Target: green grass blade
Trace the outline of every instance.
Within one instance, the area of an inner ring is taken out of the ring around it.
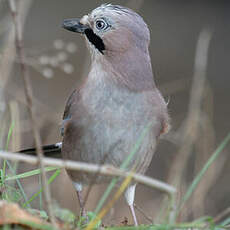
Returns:
[[[120,167],[120,169],[126,169],[128,165],[132,159],[135,155],[141,145],[142,142],[144,138],[148,132],[152,123],[149,123],[144,129],[141,134],[134,146],[130,153]],[[116,184],[118,180],[118,178],[113,178],[106,190],[105,192],[98,203],[96,208],[95,211],[96,214],[100,211],[104,203],[108,197],[112,190]]]
[[[28,201],[29,202],[25,202],[22,206],[23,208],[28,207],[28,204],[32,202],[35,198],[39,196],[39,195],[43,190],[43,188],[41,188],[38,192],[33,195]],[[48,184],[51,184],[56,178],[56,177],[60,174],[61,170],[60,168],[56,170],[53,174],[48,180]]]
[[[6,181],[14,180],[16,179],[20,179],[32,176],[37,175],[41,173],[41,169],[38,169],[30,171],[24,173],[12,176],[7,177],[5,180]],[[59,167],[55,167],[51,166],[49,167],[45,167],[45,171],[47,172],[59,169]]]
[[[45,224],[36,223],[31,221],[19,220],[19,224],[20,223],[25,226],[28,226],[32,229],[48,230],[56,230],[56,228],[54,228],[51,224],[43,223]]]
[[[41,192],[39,195],[39,207],[41,211],[43,208],[43,197]],[[39,175],[39,186],[41,189],[42,185],[42,177],[40,173]]]
[[[222,226],[229,225],[230,223],[230,217],[228,217],[228,218],[223,221],[222,221],[220,225]]]
[[[14,121],[12,121],[10,127],[8,131],[7,139],[6,143],[5,150],[8,150],[10,139],[12,135],[13,130],[15,123],[14,125]],[[7,162],[6,164],[7,160],[4,160],[3,162],[2,177],[5,178],[6,172],[6,168]]]
[[[13,132],[13,129],[15,125],[14,121],[12,121],[8,132],[6,145],[5,148],[7,151],[9,147],[9,143]]]
[[[179,224],[170,225],[166,224],[145,225],[141,225],[134,227],[136,226],[129,226],[111,227],[107,227],[106,230],[176,230],[174,229],[181,230],[197,229],[201,230],[202,229],[207,229],[209,228],[204,228],[204,224],[200,224],[186,223],[181,223]],[[211,230],[210,227],[209,230]]]
[[[3,168],[3,172],[4,176],[3,174],[4,181],[6,181],[5,174],[6,176],[5,172],[6,170],[6,165],[7,165],[12,174],[15,175],[16,173],[14,169],[11,165],[9,161],[5,160],[4,159]],[[5,149],[8,150],[10,141],[13,131],[13,129],[15,125],[14,121],[12,121],[8,132],[7,140],[6,144]],[[16,178],[16,182],[18,186],[23,198],[26,203],[27,201],[27,197],[23,188],[19,180],[17,179]]]
[[[201,180],[208,169],[211,165],[216,159],[226,146],[230,140],[230,132],[224,139],[221,144],[220,144],[216,150],[208,160],[197,176],[196,176],[191,185],[190,185],[179,206],[177,214],[178,215],[181,210],[186,202],[190,197],[193,192],[197,186],[198,184]]]
[[[99,201],[95,210],[95,214],[99,213],[99,212],[101,209],[104,203],[112,190],[116,184],[118,180],[118,178],[113,178],[109,185],[108,186],[105,192]]]
[[[18,186],[24,200],[26,203],[28,200],[28,199],[22,185],[21,184],[18,178],[16,178],[16,182]],[[15,176],[16,172],[15,171],[9,162],[7,160],[7,165],[12,174],[14,174]],[[30,208],[30,205],[29,206]]]

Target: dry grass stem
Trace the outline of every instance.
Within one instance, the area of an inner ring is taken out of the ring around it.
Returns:
[[[14,122],[14,124],[12,136],[11,146],[10,150],[14,152],[18,150],[16,149],[19,149],[21,145],[21,136],[17,134],[20,133],[20,124],[19,120],[20,118],[19,111],[19,107],[17,102],[15,101],[10,101],[9,108],[10,106],[11,122]]]
[[[215,131],[213,123],[214,109],[214,97],[212,89],[209,82],[206,80],[205,89],[205,95],[203,105],[203,110],[200,119],[201,131],[198,138],[196,146],[195,170],[195,174],[201,169],[209,157],[211,152],[213,152],[215,148],[216,137],[215,136]],[[223,167],[223,163],[226,159],[224,154],[219,160],[214,162],[212,166],[212,170],[209,170],[206,174],[205,180],[199,184],[196,190],[194,191],[193,198],[190,202],[192,209],[194,218],[195,218],[205,213],[205,201],[209,190],[215,183],[217,179],[220,175],[222,167]]]
[[[195,174],[200,171],[200,170],[203,166],[209,157],[210,155],[214,150],[215,137],[214,133],[214,129],[212,123],[209,118],[209,114],[207,113],[203,113],[200,118],[201,130],[200,134],[195,147],[196,154],[195,157]],[[212,168],[212,170],[209,170],[206,174],[205,181],[204,179],[202,183],[200,183],[194,192],[193,197],[194,198],[190,200],[190,207],[192,207],[193,214],[194,218],[195,218],[202,215],[205,211],[205,200],[207,196],[209,190],[212,185],[213,185],[220,174],[222,166],[222,158],[219,158],[219,160],[214,162]]]
[[[211,38],[211,34],[205,30],[201,32],[197,44],[196,55],[195,59],[194,76],[193,81],[190,98],[190,102],[188,110],[188,115],[185,123],[184,134],[183,136],[181,132],[182,142],[181,140],[182,145],[180,150],[176,157],[175,162],[172,167],[170,171],[170,177],[169,181],[173,181],[175,179],[175,175],[182,176],[185,164],[190,155],[191,148],[196,138],[199,125],[199,121],[201,109],[201,104],[202,100],[205,81],[208,52],[209,43]]]
[[[181,146],[179,151],[175,157],[174,161],[169,171],[169,177],[168,182],[174,184],[182,186],[182,183],[185,169],[189,159],[192,152],[193,146],[197,139],[200,126],[200,117],[202,113],[201,107],[203,99],[205,86],[207,65],[208,55],[209,46],[211,38],[211,33],[206,29],[200,32],[198,39],[196,49],[195,57],[194,72],[193,80],[190,95],[190,101],[186,120],[185,120],[183,128],[180,129],[179,133]]]
[[[123,178],[128,176],[130,172],[119,169],[118,169],[109,165],[99,165],[80,162],[66,160],[62,160],[53,158],[43,158],[43,162],[45,166],[54,166],[62,168],[81,171],[94,174],[100,172],[100,174],[110,176],[118,176]],[[170,195],[175,193],[176,189],[172,186],[170,185],[155,179],[139,174],[133,173],[132,177],[135,181],[153,188],[157,189]],[[24,155],[23,154],[7,152],[5,151],[0,151],[0,156],[2,159],[6,159],[14,161],[19,161],[24,162],[30,164],[37,165],[38,161],[37,157]]]
[[[37,151],[38,161],[40,165],[42,174],[42,184],[44,191],[44,199],[47,206],[49,216],[53,225],[56,226],[55,219],[55,217],[52,211],[51,204],[51,197],[45,171],[44,168],[45,167],[43,161],[43,154],[41,140],[36,122],[35,115],[35,113],[32,101],[33,96],[32,95],[32,91],[31,86],[29,81],[29,77],[28,70],[25,63],[25,56],[23,46],[23,40],[21,28],[20,19],[18,16],[18,13],[15,0],[8,0],[10,12],[11,13],[14,25],[15,33],[15,41],[16,51],[18,55],[20,67],[21,67],[21,71],[24,84],[26,100],[32,125],[33,135],[34,135],[35,143]]]
[[[205,85],[206,72],[208,55],[209,44],[211,39],[211,35],[209,31],[203,30],[200,35],[197,44],[195,60],[194,72],[194,76],[191,90],[190,101],[187,118],[185,124],[184,133],[180,135],[183,140],[181,141],[182,145],[178,154],[177,155],[173,165],[170,171],[170,176],[169,181],[175,181],[175,174],[179,177],[183,176],[184,168],[187,162],[190,155],[191,149],[196,139],[199,126],[199,120],[201,113],[201,105],[203,97],[203,93]],[[181,178],[178,180],[181,181]]]
[[[0,64],[0,71],[1,69],[0,78],[1,78],[0,85],[0,96],[1,100],[0,101],[1,105],[5,105],[4,96],[5,98],[4,94],[6,90],[6,85],[10,76],[11,71],[13,66],[16,54],[15,50],[14,41],[14,31],[15,33],[14,27],[11,26],[11,21],[6,19],[3,23],[1,20],[1,25],[5,25],[7,28],[1,36],[4,36],[3,40],[1,43],[1,54],[2,56]],[[21,30],[23,31],[24,26],[28,13],[28,12],[33,1],[29,1],[20,1],[18,4],[18,13],[20,17],[21,25]],[[4,126],[8,125],[4,116],[5,115],[4,110],[0,112],[0,119],[5,122],[2,122],[1,127],[2,132],[3,134]],[[3,135],[1,136],[0,145],[3,149],[5,144],[5,143]],[[7,22],[7,25],[3,24]],[[1,7],[3,5],[1,4],[0,4]]]

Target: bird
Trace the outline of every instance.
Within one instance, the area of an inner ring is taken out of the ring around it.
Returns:
[[[123,6],[110,4],[103,4],[80,18],[65,19],[62,25],[65,30],[78,33],[84,37],[91,56],[91,64],[86,78],[82,85],[73,91],[66,102],[61,131],[63,137],[62,142],[43,147],[44,154],[50,156],[59,151],[64,159],[97,164],[108,164],[118,168],[129,155],[133,147],[140,137],[145,127],[149,125],[148,131],[126,170],[134,170],[138,173],[144,174],[149,166],[160,136],[168,132],[170,125],[170,118],[168,113],[167,104],[157,87],[154,79],[149,51],[150,33],[148,26],[140,15],[131,9]],[[91,182],[94,175],[87,174],[82,172],[67,170],[68,175],[72,181],[77,193],[82,215],[85,215],[84,201],[82,195],[83,187]],[[124,195],[134,221],[134,225],[138,225],[137,219],[134,208],[134,203],[136,183],[131,183],[126,190]],[[109,177],[103,176],[97,176],[95,183],[99,184],[109,181]],[[34,149],[20,151],[26,153],[32,153]]]

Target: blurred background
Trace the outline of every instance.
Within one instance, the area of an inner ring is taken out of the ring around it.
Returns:
[[[147,175],[172,184],[175,179],[179,180],[179,195],[183,195],[189,185],[213,152],[230,130],[230,41],[230,1],[210,1],[154,0],[150,1],[132,0],[126,1],[110,1],[110,3],[127,6],[138,12],[144,19],[148,25],[151,32],[150,53],[156,82],[169,104],[169,108],[171,119],[171,132],[160,141]],[[87,0],[81,1],[75,0],[61,1],[51,0],[47,1],[17,0],[22,23],[24,38],[24,47],[34,95],[37,122],[39,126],[42,140],[44,144],[50,144],[61,140],[59,131],[66,100],[73,89],[79,85],[87,74],[90,62],[89,55],[83,38],[77,34],[68,32],[61,28],[62,19],[82,16],[101,4],[106,2],[97,0],[93,1]],[[14,47],[14,33],[12,21],[6,1],[2,0],[0,4],[0,106],[1,148],[4,148],[10,124],[15,121],[10,150],[15,151],[34,146],[34,142],[27,110],[22,79]],[[189,220],[206,215],[215,216],[230,205],[230,192],[229,179],[230,175],[229,156],[230,146],[228,145],[211,167],[184,208],[180,220]],[[196,95],[196,88],[191,91],[194,81],[194,63],[199,35],[205,29],[210,31],[211,35],[205,79],[197,113],[192,117],[191,97]],[[61,206],[76,212],[78,208],[77,198],[71,183],[66,174],[63,172],[52,184],[52,198]],[[136,203],[152,218],[157,218],[161,207],[164,196],[158,191],[139,185],[136,192]],[[111,223],[121,223],[125,217],[130,218],[129,211],[122,197],[107,216],[104,222]],[[95,186],[86,204],[87,210],[93,210],[105,186]],[[38,190],[38,178],[34,177],[22,180],[26,192],[29,196]],[[19,164],[19,173],[33,168],[29,165]],[[142,215],[138,213],[138,218],[143,223],[147,223]],[[33,201],[33,207],[38,207],[38,201]]]

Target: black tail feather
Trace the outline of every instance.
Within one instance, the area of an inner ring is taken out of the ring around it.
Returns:
[[[47,157],[61,158],[61,145],[63,144],[59,143],[54,144],[48,145],[41,147],[43,148],[44,156]],[[36,155],[36,149],[34,148],[28,148],[30,149],[25,149],[18,152],[21,153],[28,155]]]

